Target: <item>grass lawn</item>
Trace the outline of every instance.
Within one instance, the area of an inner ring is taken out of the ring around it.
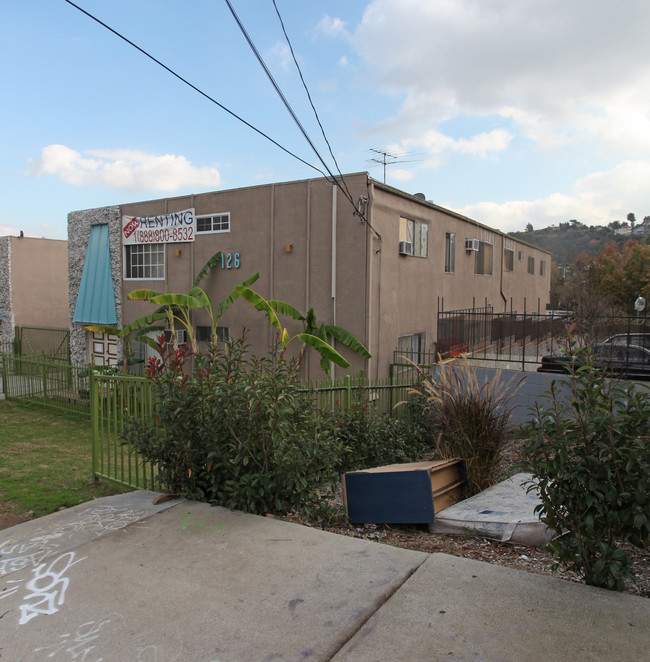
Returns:
[[[43,408],[19,404],[15,401],[0,400],[0,522],[4,518],[8,525],[52,513],[58,509],[70,507],[95,498],[129,491],[109,482],[94,484],[91,473],[91,445],[92,435],[90,421]]]

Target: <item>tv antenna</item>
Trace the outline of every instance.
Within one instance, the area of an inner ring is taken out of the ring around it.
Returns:
[[[405,157],[421,155],[423,153],[415,153],[395,154],[382,150],[370,148],[370,152],[377,155],[377,156],[370,158],[367,162],[383,166],[383,183],[386,184],[386,167],[390,165],[420,161],[422,159],[415,159],[403,160]]]

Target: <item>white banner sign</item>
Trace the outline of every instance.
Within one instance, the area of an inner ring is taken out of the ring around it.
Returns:
[[[182,211],[148,217],[123,216],[122,226],[123,230],[123,244],[180,243],[195,241],[196,229],[196,218],[194,208]]]

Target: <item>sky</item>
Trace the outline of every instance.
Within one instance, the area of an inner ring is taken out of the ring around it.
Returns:
[[[0,188],[6,209],[0,217],[0,234],[67,239],[69,211],[224,189],[323,176],[326,171],[348,173],[368,171],[372,177],[410,193],[422,192],[427,199],[505,232],[544,227],[575,219],[587,225],[605,225],[635,212],[638,221],[650,214],[650,59],[647,52],[650,4],[647,0],[328,0],[274,0],[290,42],[286,39],[272,0],[228,0],[315,149],[310,146],[254,55],[225,0],[76,0],[76,4],[114,29],[250,125],[246,125],[64,0],[26,0],[0,3],[0,50],[3,98],[0,107]],[[336,162],[332,158],[291,55],[292,48]]]

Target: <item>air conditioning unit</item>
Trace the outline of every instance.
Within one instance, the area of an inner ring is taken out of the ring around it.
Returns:
[[[465,250],[469,252],[470,251],[478,251],[479,249],[479,243],[480,243],[478,239],[466,239],[465,242]]]
[[[179,347],[187,342],[186,333],[187,333],[185,329],[175,329],[177,343]],[[167,344],[171,344],[172,340],[171,335],[171,330],[168,329],[164,331],[165,341]]]
[[[400,243],[399,241],[399,253],[402,255],[413,255],[413,247],[412,242],[405,241],[401,241]]]

